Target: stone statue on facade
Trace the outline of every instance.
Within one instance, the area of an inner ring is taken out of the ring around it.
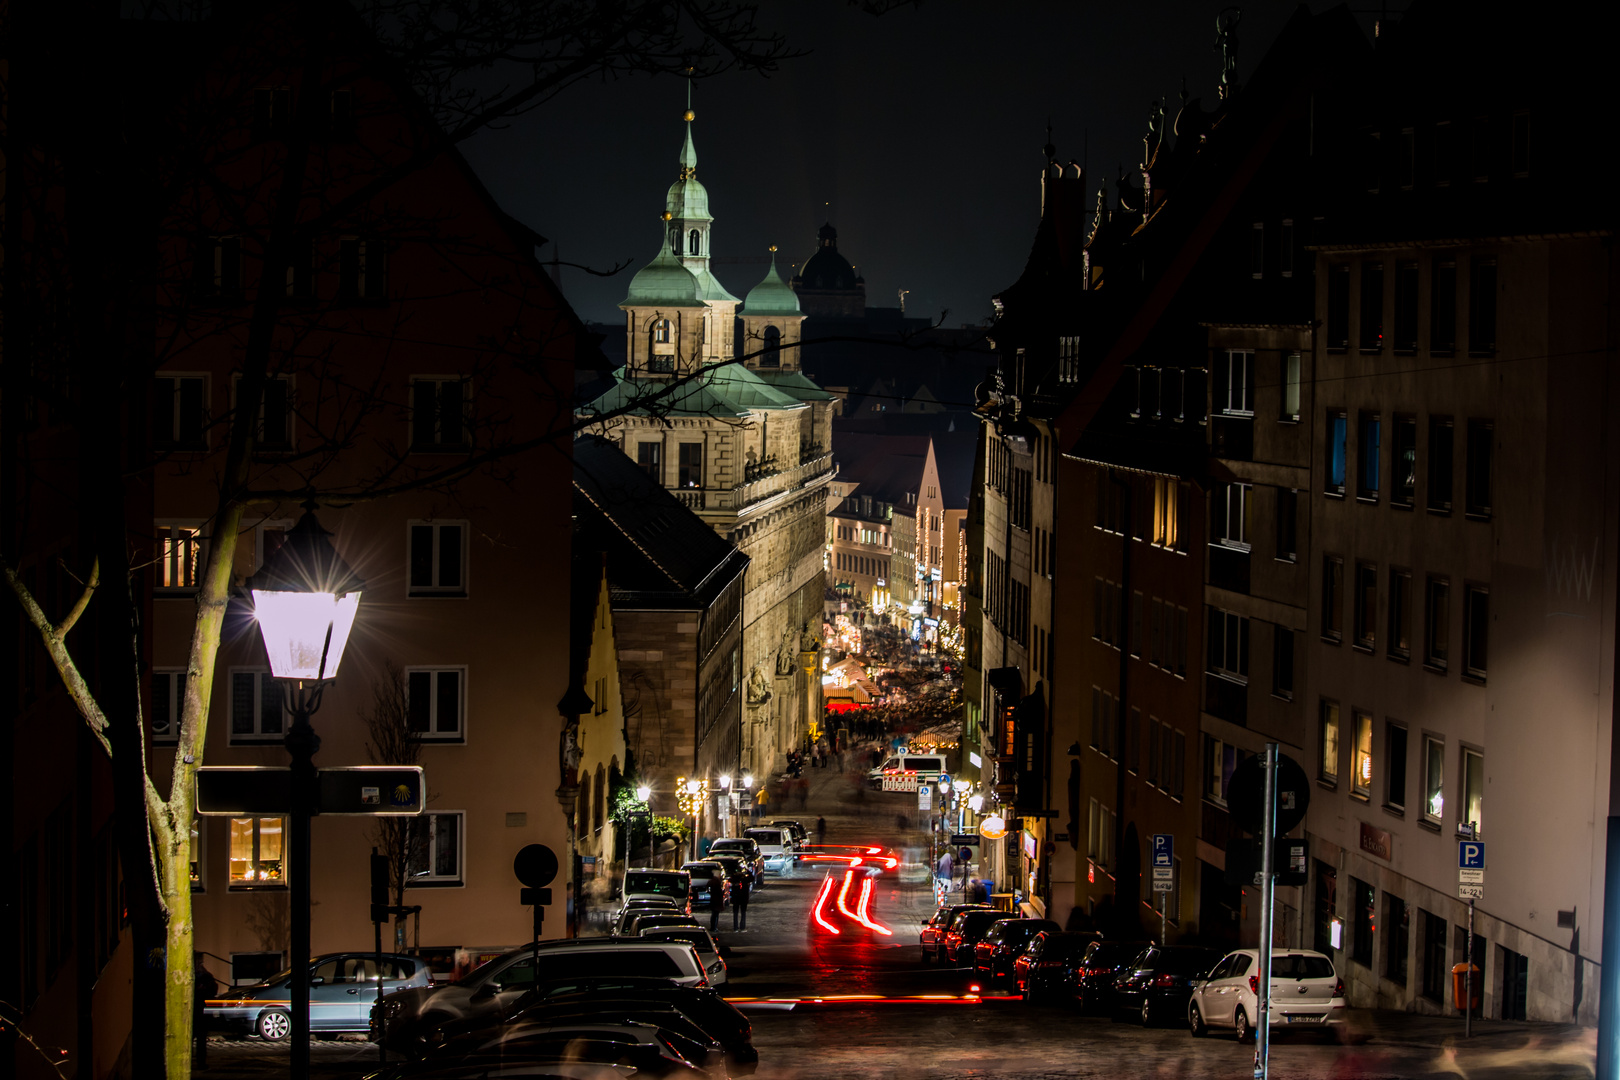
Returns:
[[[747,687],[747,699],[749,704],[760,705],[767,703],[773,696],[767,680],[760,666],[756,663],[750,670]]]

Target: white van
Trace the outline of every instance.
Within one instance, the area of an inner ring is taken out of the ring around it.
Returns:
[[[945,755],[929,753],[908,753],[889,757],[879,767],[869,771],[869,779],[874,786],[881,786],[884,780],[896,780],[919,783],[935,783],[948,774]]]
[[[766,871],[782,875],[790,874],[796,861],[793,840],[787,830],[773,826],[749,828],[744,831],[744,836],[755,841],[765,861]]]

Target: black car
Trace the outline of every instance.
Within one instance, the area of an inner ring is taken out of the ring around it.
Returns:
[[[921,927],[919,937],[922,958],[924,963],[943,958],[943,938],[951,920],[961,912],[972,909],[988,909],[989,905],[985,904],[970,903],[968,904],[943,904],[936,911]]]
[[[1113,1007],[1115,1017],[1134,1016],[1146,1027],[1165,1019],[1179,1021],[1186,1015],[1194,984],[1205,976],[1225,955],[1222,951],[1206,948],[1151,945],[1123,968],[1115,979]]]
[[[1096,932],[1051,931],[1036,934],[1022,955],[1015,960],[1013,968],[1015,982],[1025,1001],[1030,1002],[1051,998],[1065,991],[1072,973],[1089,946],[1099,941]]]
[[[733,1075],[752,1073],[760,1057],[751,1042],[752,1028],[748,1018],[711,988],[688,988],[659,979],[627,977],[604,977],[565,980],[543,985],[525,997],[509,1016],[515,1018],[529,1011],[557,1007],[591,1007],[608,1000],[622,1003],[643,1002],[677,1008],[721,1043]]]
[[[978,943],[997,922],[1012,918],[1007,912],[995,909],[983,910],[974,909],[964,912],[954,920],[944,939],[943,953],[954,966],[971,968],[975,966],[975,950]]]
[[[1014,918],[994,923],[975,947],[975,977],[981,979],[987,989],[1002,980],[1012,978],[1014,964],[1033,938],[1044,931],[1057,932],[1061,928],[1056,922],[1040,919]]]
[[[1065,970],[1065,984],[1081,1010],[1091,1012],[1103,1012],[1112,1008],[1114,983],[1122,968],[1151,944],[1147,941],[1095,941],[1088,947],[1076,965]]]
[[[496,1076],[516,1065],[532,1070],[524,1075],[545,1072],[545,1064],[579,1063],[634,1067],[635,1077],[666,1078],[706,1076],[699,1063],[686,1055],[704,1056],[705,1048],[680,1034],[649,1023],[604,1018],[598,1021],[520,1021],[463,1035],[432,1048],[421,1061],[401,1066],[392,1074],[400,1077],[438,1075],[440,1069],[484,1068],[466,1075],[483,1077]]]

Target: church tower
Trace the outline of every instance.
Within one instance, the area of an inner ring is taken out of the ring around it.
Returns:
[[[701,364],[730,359],[734,354],[734,320],[738,298],[728,292],[710,270],[713,219],[709,210],[708,192],[697,178],[697,158],[692,130],[695,113],[690,109],[690,87],[688,87],[688,107],[682,116],[687,128],[679,158],[678,177],[668,190],[665,209],[668,223],[668,247],[676,259],[695,276],[699,284],[699,297],[709,308],[702,330]]]
[[[797,295],[779,275],[776,265],[776,248],[772,245],[770,268],[763,280],[748,292],[741,315],[743,337],[737,350],[749,369],[799,371],[801,364],[799,344],[804,317]]]

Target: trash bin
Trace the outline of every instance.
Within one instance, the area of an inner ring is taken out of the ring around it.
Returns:
[[[1482,981],[1479,968],[1468,963],[1459,962],[1451,969],[1453,981],[1453,998],[1456,1009],[1460,1012],[1465,1011],[1464,1001],[1465,996],[1469,997],[1472,1012],[1477,1016],[1482,1008]],[[1469,970],[1472,970],[1471,995],[1467,983]]]

